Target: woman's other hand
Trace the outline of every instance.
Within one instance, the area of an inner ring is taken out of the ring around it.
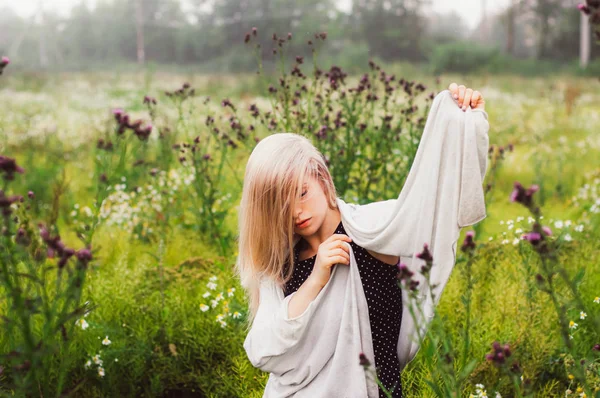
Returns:
[[[458,102],[458,106],[465,112],[469,105],[472,109],[485,110],[485,101],[482,96],[480,92],[467,87],[463,85],[459,85],[453,82],[449,85],[449,89],[454,99]]]
[[[330,278],[332,266],[339,263],[349,265],[350,263],[349,245],[345,244],[352,241],[350,237],[344,234],[334,234],[320,244],[318,250],[314,266],[311,274],[309,278],[322,288],[326,285]]]

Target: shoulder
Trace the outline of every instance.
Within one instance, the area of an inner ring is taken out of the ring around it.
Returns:
[[[390,265],[396,265],[399,261],[399,257],[397,256],[387,255],[379,253],[369,250],[367,250],[369,254],[370,254],[377,259],[381,261]]]

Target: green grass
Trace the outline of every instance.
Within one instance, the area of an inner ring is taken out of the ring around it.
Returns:
[[[546,295],[535,291],[531,302],[524,295],[529,286],[524,264],[538,267],[527,241],[513,246],[514,228],[528,229],[526,208],[508,200],[515,181],[543,186],[536,198],[543,199],[544,220],[557,236],[562,231],[553,224],[558,220],[573,222],[567,229],[573,239],[565,243],[561,256],[572,276],[583,267],[587,270],[579,289],[590,309],[588,316],[600,316],[600,306],[592,303],[593,298],[600,295],[600,251],[597,216],[572,203],[584,183],[600,187],[588,173],[599,170],[600,144],[597,128],[600,123],[600,82],[567,76],[539,79],[485,75],[474,76],[442,75],[438,86],[430,76],[418,76],[418,71],[408,71],[431,90],[443,90],[454,80],[480,90],[486,99],[490,125],[490,145],[505,146],[511,141],[516,146],[513,153],[507,151],[494,176],[495,186],[488,199],[488,216],[482,223],[476,240],[484,245],[473,268],[477,280],[473,298],[470,357],[479,359],[464,395],[475,392],[475,384],[484,383],[490,397],[496,388],[504,396],[511,396],[511,384],[485,358],[493,341],[510,342],[526,376],[536,381],[539,396],[562,397],[569,386],[568,371],[560,362],[560,338],[555,312]],[[247,313],[244,295],[232,272],[236,254],[234,249],[223,257],[210,241],[190,227],[156,231],[148,241],[114,226],[101,224],[92,242],[99,251],[85,286],[85,299],[99,306],[86,318],[88,329],[76,328],[70,350],[60,355],[70,359],[69,385],[83,377],[87,380],[76,396],[175,396],[184,392],[192,396],[221,397],[261,397],[267,375],[252,367],[245,356],[243,318],[228,318],[224,328],[215,320],[227,299],[230,312]],[[11,188],[16,192],[34,191],[43,203],[51,203],[54,185],[64,171],[68,190],[59,203],[61,236],[71,247],[81,247],[72,228],[85,218],[80,214],[70,215],[76,203],[82,208],[93,204],[93,146],[105,130],[111,108],[122,107],[139,117],[148,118],[141,101],[145,94],[161,96],[163,91],[175,89],[188,80],[198,93],[191,113],[185,115],[189,139],[203,130],[206,113],[220,109],[220,100],[230,98],[241,109],[266,94],[255,92],[260,86],[252,77],[152,74],[75,73],[58,75],[7,75],[0,82],[0,154],[15,157],[27,171]],[[463,264],[456,267],[439,305],[439,314],[456,345],[466,317],[460,297],[465,281],[461,273]],[[424,380],[429,377],[421,352],[402,375],[406,397],[433,397]],[[242,178],[247,153],[239,152],[225,183],[236,206],[239,201],[239,185],[233,177]],[[575,345],[584,352],[595,342],[585,320],[578,320],[579,309],[571,305],[567,311],[581,325],[574,335]],[[569,85],[582,89],[569,116],[566,112],[564,91]],[[106,375],[99,378],[93,367],[85,369],[84,362],[101,352]],[[221,291],[226,298],[205,312],[199,308]],[[188,197],[178,191],[168,193],[179,210]],[[231,210],[224,228],[236,234],[236,212]],[[506,221],[520,216],[525,219],[508,230]],[[217,289],[213,291],[206,286],[213,274],[217,277]],[[37,213],[44,219],[51,211],[42,205]],[[599,375],[590,375],[590,384],[600,387]],[[4,352],[8,341],[0,335],[0,351]],[[593,199],[579,200],[580,205],[592,205]],[[150,223],[154,214],[143,214],[142,218]],[[107,346],[101,344],[106,335],[113,342]],[[213,97],[208,105],[201,105],[205,96]],[[164,117],[176,120],[178,115],[173,111]],[[585,227],[581,233],[572,229],[580,223]],[[559,288],[565,298],[570,297],[564,286]],[[228,288],[236,288],[232,298],[227,295]],[[159,244],[160,238],[164,240],[164,252]],[[202,297],[209,290],[211,298]]]

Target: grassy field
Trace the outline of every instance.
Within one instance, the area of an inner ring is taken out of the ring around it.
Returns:
[[[266,85],[253,76],[207,76],[152,73],[24,75],[7,71],[0,79],[0,154],[13,158],[26,171],[3,189],[8,193],[25,195],[32,190],[36,199],[27,199],[32,225],[39,221],[52,226],[67,246],[79,249],[89,242],[94,251],[79,300],[92,310],[70,320],[68,346],[56,339],[57,352],[40,360],[36,378],[22,382],[54,396],[60,371],[66,372],[61,387],[83,397],[136,396],[260,397],[268,375],[250,366],[242,347],[247,309],[244,294],[232,272],[235,259],[236,212],[246,160],[254,142],[241,139],[235,148],[214,139],[214,126],[234,137],[236,121],[247,127],[253,120],[248,109],[254,103],[264,112],[272,105]],[[489,116],[491,155],[486,182],[492,185],[486,197],[488,217],[476,226],[476,257],[458,263],[439,305],[435,328],[460,354],[467,327],[469,334],[468,359],[475,361],[460,386],[460,396],[481,395],[521,396],[560,397],[571,391],[573,396],[600,396],[600,354],[592,349],[600,340],[600,331],[594,326],[600,314],[600,246],[600,81],[562,76],[540,79],[526,79],[509,76],[419,76],[415,69],[393,64],[388,71],[425,84],[428,92],[439,92],[455,81],[482,91]],[[550,228],[557,248],[558,269],[564,269],[574,288],[556,275],[550,295],[535,282],[543,262],[530,243],[520,237],[531,230],[533,219],[527,208],[509,200],[515,182],[540,186],[534,197],[542,212],[542,224]],[[402,375],[406,397],[437,396],[427,383],[446,385],[449,380],[425,347]],[[131,132],[117,137],[113,109],[120,108],[152,128],[149,141],[138,140]],[[495,340],[509,345],[522,370],[514,377],[485,357]],[[202,154],[212,154],[213,165],[190,167],[191,151],[180,143],[192,144],[198,136]],[[0,353],[7,353],[23,346],[19,328],[0,334]],[[18,318],[4,283],[1,287],[0,313]],[[181,103],[164,92],[178,90],[186,81],[196,93]],[[0,391],[9,394],[13,372],[0,373]],[[559,319],[569,320],[570,347],[564,342]],[[43,311],[30,319],[34,330],[43,330]],[[473,285],[469,315],[463,295],[468,282]],[[254,134],[261,137],[274,132],[256,122]],[[113,151],[104,150],[98,140],[113,141]],[[155,97],[158,105],[147,107],[143,96]],[[580,375],[574,370],[583,358],[587,360]],[[357,193],[347,190],[343,197],[351,202]],[[378,190],[374,197],[389,198],[391,193]],[[52,282],[47,284],[50,295],[59,291]],[[203,175],[218,176],[208,185]],[[461,372],[458,359],[449,367]],[[24,215],[13,205],[21,223]],[[9,363],[2,359],[0,365],[9,370]],[[229,98],[236,109],[222,103]],[[348,81],[357,82],[361,76],[351,76]],[[54,266],[56,257],[45,261]]]

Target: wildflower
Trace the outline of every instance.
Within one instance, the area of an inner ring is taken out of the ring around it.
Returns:
[[[218,321],[222,321],[224,317],[224,315],[223,314],[220,314],[216,315],[216,320]]]
[[[10,59],[8,57],[4,56],[3,56],[0,61],[0,67],[2,67],[2,68],[10,64]]]
[[[564,240],[567,241],[572,241],[572,239],[571,235],[567,233],[564,237]]]
[[[587,6],[585,4],[581,4],[581,3],[577,5],[577,8],[582,12],[587,15],[590,15],[591,11],[591,9]]]
[[[204,304],[200,304],[200,309],[204,312],[206,312],[210,307]]]
[[[0,173],[4,173],[4,179],[9,181],[14,179],[14,173],[18,173],[22,174],[25,170],[21,167],[17,165],[15,159],[7,157],[0,155]]]
[[[84,367],[86,370],[87,368],[88,370],[91,365],[91,361],[89,360],[88,359],[84,365]]]
[[[217,286],[216,283],[212,282],[210,282],[206,285],[209,289],[214,290],[218,287]]]
[[[580,319],[583,319],[581,320],[586,319],[584,318],[588,315],[584,312],[582,310],[580,313]]]
[[[228,290],[228,295],[229,297],[233,297],[235,290],[235,288],[231,288],[229,289]]]
[[[242,315],[239,312],[235,311],[232,316],[235,319],[239,318]]]
[[[559,220],[555,222],[555,227],[559,229],[561,229],[563,226],[563,222],[560,220]]]
[[[203,298],[206,298],[210,296],[210,292],[206,291],[208,292],[206,292],[203,294]]]
[[[425,261],[426,265],[422,266],[421,271],[424,274],[428,273],[430,270],[433,262],[433,258],[429,250],[428,245],[426,242],[423,247],[423,251],[420,253],[416,253],[416,257]]]
[[[592,301],[595,302],[593,303],[600,304],[600,297],[594,297],[596,298]]]
[[[532,185],[530,188],[526,189],[518,182],[514,182],[514,189],[510,197],[510,202],[517,202],[522,204],[527,207],[531,206],[533,202],[532,200],[533,194],[539,190],[539,185]]]
[[[568,376],[569,380],[573,380],[574,379],[574,375],[570,374]]]
[[[89,326],[87,322],[83,319],[84,318],[80,319],[75,323],[79,326],[84,330],[88,328]]]
[[[100,355],[98,354],[92,357],[92,361],[97,365],[101,366],[103,363],[104,362],[100,359]]]
[[[542,229],[545,234],[545,235],[550,236],[552,236],[552,232],[550,228],[546,226],[543,226]]]
[[[107,346],[111,344],[111,342],[108,338],[108,336],[107,336],[102,340],[102,344]]]
[[[359,356],[359,364],[364,367],[362,368],[367,368],[371,366],[370,362],[364,353],[360,353]]]
[[[214,308],[218,305],[218,301],[216,300],[212,300],[210,301],[212,308]]]
[[[209,281],[214,282],[217,280],[217,277],[214,275],[210,277],[209,280]]]
[[[474,238],[475,233],[472,229],[466,233],[465,239],[460,249],[464,252],[468,251],[472,251],[476,248],[475,243],[473,238]]]
[[[98,369],[98,373],[100,377],[104,377],[105,376],[105,372],[104,368],[100,367]]]
[[[224,297],[222,293],[220,293],[214,298],[218,301],[224,300],[223,299]]]
[[[594,351],[600,351],[600,344],[595,344],[593,348],[591,349]]]
[[[578,324],[573,321],[570,321],[569,324],[569,328],[572,329],[576,329],[578,326]]]
[[[490,361],[494,362],[494,364],[499,365],[504,364],[506,358],[511,356],[510,348],[508,344],[501,346],[499,342],[495,341],[492,345],[493,347],[493,352],[486,355],[486,359]]]

